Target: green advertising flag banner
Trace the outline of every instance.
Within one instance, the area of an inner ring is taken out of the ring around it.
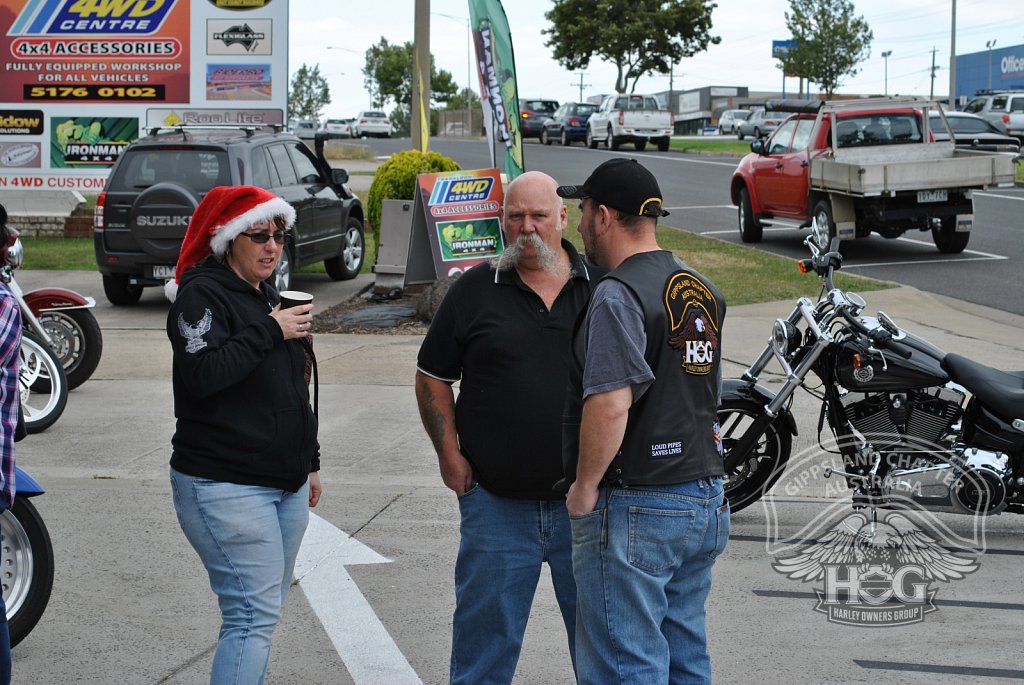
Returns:
[[[512,40],[507,18],[500,0],[469,0],[469,6],[483,98],[489,105],[497,138],[505,149],[504,170],[510,181],[522,173],[524,169],[519,107]]]

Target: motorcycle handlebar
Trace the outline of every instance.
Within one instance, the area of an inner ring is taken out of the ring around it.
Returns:
[[[843,317],[851,327],[865,335],[870,339],[874,347],[886,350],[904,359],[908,359],[912,356],[912,352],[908,349],[901,345],[895,344],[891,333],[883,328],[869,329],[856,317],[844,309],[842,309],[841,313]]]

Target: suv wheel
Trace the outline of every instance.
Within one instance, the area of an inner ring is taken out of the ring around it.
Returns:
[[[335,257],[324,260],[325,269],[329,277],[334,280],[350,280],[356,277],[361,271],[365,258],[365,246],[363,230],[359,219],[351,216],[347,222],[342,253]]]
[[[143,287],[139,285],[130,283],[128,277],[123,275],[105,275],[102,277],[104,292],[107,298],[114,306],[129,306],[137,304],[141,297],[143,291]]]
[[[282,250],[280,259],[276,270],[271,278],[273,287],[279,292],[290,289],[290,284],[292,279],[293,265],[293,257],[291,247],[286,245]]]

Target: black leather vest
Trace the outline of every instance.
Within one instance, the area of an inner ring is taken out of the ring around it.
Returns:
[[[721,336],[726,307],[723,296],[712,283],[666,250],[634,254],[606,276],[623,282],[635,293],[643,308],[647,341],[645,358],[655,375],[655,380],[642,397],[630,409],[624,440],[606,475],[607,481],[628,485],[674,484],[724,474],[717,418],[717,376],[721,358]]]

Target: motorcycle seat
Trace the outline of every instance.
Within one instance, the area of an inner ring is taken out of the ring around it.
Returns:
[[[959,384],[974,395],[985,405],[1000,415],[1011,419],[1024,418],[1024,371],[1005,372],[976,362],[957,354],[947,354],[942,363],[952,380]]]

